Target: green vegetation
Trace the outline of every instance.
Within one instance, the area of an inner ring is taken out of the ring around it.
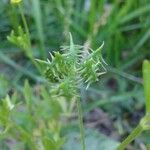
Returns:
[[[144,83],[144,87],[146,102],[146,113],[145,115],[141,120],[139,124],[126,139],[119,145],[118,150],[120,150],[125,149],[130,142],[132,142],[132,139],[133,141],[136,137],[137,136],[142,133],[142,131],[146,130],[150,130],[150,108],[149,110],[150,106],[150,97],[149,93],[150,89],[150,78],[149,80],[150,76],[149,78],[150,72],[150,62],[146,61],[144,61],[143,66],[143,71]]]
[[[150,7],[149,0],[102,0],[98,1],[94,0],[14,0],[8,1],[2,0],[0,7],[0,90],[0,149],[5,150],[72,150],[80,149],[85,150],[97,150],[101,149],[105,150],[142,149],[150,149],[150,49],[149,41],[150,37]]]

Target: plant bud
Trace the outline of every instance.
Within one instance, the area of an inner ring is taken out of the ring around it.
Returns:
[[[23,0],[11,0],[11,4],[18,4]]]

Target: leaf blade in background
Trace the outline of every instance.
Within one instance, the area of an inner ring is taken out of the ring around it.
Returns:
[[[143,74],[144,84],[143,82],[144,86],[144,92],[146,100],[146,113],[150,113],[150,62],[147,60],[146,59],[143,63]]]
[[[40,42],[40,51],[41,57],[42,55],[44,59],[46,55],[45,47],[44,42],[45,44],[44,40],[45,42],[44,37],[44,33],[42,21],[42,17],[41,14],[42,14],[40,6],[40,1],[38,0],[32,0],[33,14],[34,17],[37,30]]]

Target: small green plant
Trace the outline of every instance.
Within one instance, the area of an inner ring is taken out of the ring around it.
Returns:
[[[21,17],[25,31],[25,33],[22,27],[20,26],[19,26],[17,31],[16,32],[13,30],[12,30],[10,35],[8,36],[7,37],[8,41],[22,49],[23,49],[23,50],[27,57],[29,57],[32,61],[33,57],[31,43],[30,39],[30,35],[29,30],[25,16],[23,12],[22,6],[21,4],[22,0],[11,0],[11,4],[13,5],[17,5],[15,6],[18,7],[21,14]]]
[[[71,34],[70,35],[70,46],[66,46],[62,47],[62,54],[59,52],[54,52],[54,55],[50,53],[51,57],[51,60],[44,61],[38,60],[37,61],[45,65],[46,67],[45,75],[48,80],[49,80],[51,85],[52,85],[52,93],[55,93],[56,96],[62,96],[66,98],[68,100],[76,99],[77,103],[78,114],[79,122],[81,137],[82,149],[85,150],[86,148],[85,143],[85,139],[83,121],[82,111],[79,93],[80,93],[80,87],[81,89],[85,84],[87,89],[92,83],[97,81],[100,75],[101,75],[107,72],[106,71],[105,66],[104,68],[105,63],[102,57],[101,50],[103,46],[103,43],[96,51],[89,49],[89,51],[84,51],[82,50],[83,46],[74,45],[73,40]]]
[[[60,150],[64,144],[65,138],[61,136],[61,132],[63,125],[61,119],[63,116],[71,114],[71,107],[70,112],[65,108],[67,108],[66,104],[66,100],[60,97],[58,99],[50,94],[49,91],[45,85],[41,85],[37,88],[40,92],[39,94],[38,90],[35,98],[35,91],[32,89],[27,80],[26,79],[23,90],[22,94],[14,93],[11,97],[7,95],[6,97],[0,100],[0,134],[1,142],[8,150],[10,145],[7,141],[15,142],[17,144],[12,145],[12,149],[18,150],[22,149],[41,150],[41,149],[46,150]],[[69,107],[69,102],[68,105]]]
[[[29,40],[29,38],[26,33],[25,34],[21,26],[19,26],[18,29],[18,35],[15,35],[15,33],[13,29],[10,35],[10,36],[7,37],[8,41],[22,49],[23,49],[24,53],[25,51],[26,56],[27,56],[32,59],[33,55],[31,50],[31,46]]]
[[[37,68],[39,72],[41,72],[41,68],[39,68],[39,67],[34,60],[33,50],[32,50],[30,34],[29,29],[24,13],[22,5],[22,0],[11,0],[11,4],[14,5],[15,5],[16,8],[18,8],[20,13],[23,26],[24,27],[20,26],[16,29],[17,31],[12,30],[9,36],[7,36],[7,40],[11,43],[15,45],[21,49],[22,49],[25,54],[31,61],[36,67]],[[45,52],[40,52],[42,56]]]
[[[146,130],[150,130],[150,62],[146,60],[143,63],[143,80],[144,90],[146,102],[146,113],[145,115],[141,120],[139,124],[131,133],[119,146],[117,149],[118,150],[124,150],[127,146],[130,143],[139,135],[144,131]]]
[[[0,130],[0,134],[5,134],[6,131],[7,133],[8,128],[9,130],[10,124],[10,118],[11,112],[14,107],[15,106],[11,103],[10,98],[7,94],[6,98],[2,99],[0,102],[1,103],[0,106],[0,128],[1,126]]]

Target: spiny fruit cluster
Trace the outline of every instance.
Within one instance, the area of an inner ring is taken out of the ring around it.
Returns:
[[[54,85],[55,85],[55,91],[57,91],[57,94],[60,95],[66,96],[70,98],[74,96],[81,85],[86,84],[87,89],[88,88],[90,84],[97,81],[100,75],[104,74],[106,71],[105,66],[104,68],[105,63],[102,57],[101,50],[103,46],[103,44],[96,50],[95,51],[90,49],[86,52],[83,52],[83,47],[81,46],[75,45],[74,46],[72,37],[70,34],[70,46],[68,46],[62,47],[63,54],[60,53],[62,52],[54,52],[54,54],[50,53],[51,57],[51,60],[44,61],[38,60],[40,62],[45,64],[47,68],[45,72],[45,75],[48,80]]]

